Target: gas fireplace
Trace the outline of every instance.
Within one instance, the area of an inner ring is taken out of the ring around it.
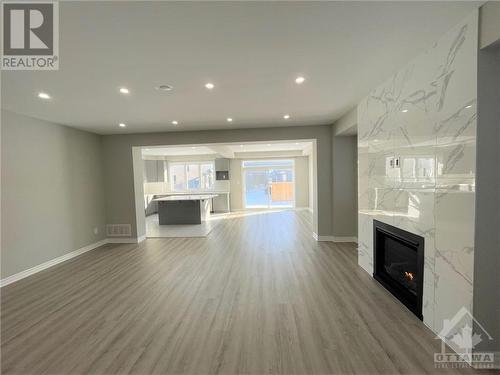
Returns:
[[[374,220],[374,273],[373,277],[378,281],[422,321],[422,307],[424,256],[424,238],[415,234],[400,229],[391,225]]]

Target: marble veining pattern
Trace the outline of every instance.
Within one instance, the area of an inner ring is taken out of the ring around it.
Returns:
[[[446,34],[427,51],[416,58],[385,83],[371,92],[358,106],[358,202],[359,210],[358,241],[358,264],[372,275],[373,271],[373,218],[423,236],[425,240],[423,311],[424,323],[437,333],[442,329],[444,319],[450,319],[463,307],[472,309],[474,235],[475,161],[476,148],[477,48],[478,17],[476,12],[465,21]],[[396,157],[400,158],[400,168],[392,168],[389,161]]]

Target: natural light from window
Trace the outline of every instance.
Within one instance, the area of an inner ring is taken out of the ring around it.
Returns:
[[[214,181],[214,163],[212,162],[202,161],[204,162],[195,162],[171,163],[169,167],[169,173],[170,177],[171,189],[175,191],[186,191],[209,190],[213,189]]]

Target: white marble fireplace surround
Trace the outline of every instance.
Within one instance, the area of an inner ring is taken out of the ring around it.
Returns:
[[[477,67],[478,41],[478,15],[476,11],[465,21],[448,32],[426,52],[415,59],[385,83],[370,93],[358,106],[358,135],[359,265],[372,275],[373,271],[373,218],[425,237],[425,255],[423,305],[423,322],[436,333],[442,331],[444,319],[451,319],[463,306],[472,312],[475,192]],[[400,168],[391,168],[390,158],[401,158]]]

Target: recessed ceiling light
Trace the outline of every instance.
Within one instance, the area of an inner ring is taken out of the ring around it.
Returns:
[[[306,79],[302,76],[300,76],[296,78],[295,81],[298,84],[302,84],[305,80]]]
[[[215,86],[214,84],[209,82],[210,83],[206,83],[205,86],[207,89],[212,90]]]
[[[296,141],[295,145],[299,145],[298,141],[297,143]]]
[[[175,120],[173,121],[172,122],[173,125],[178,125],[178,121]]]
[[[158,86],[157,85],[156,89],[162,91],[169,91],[173,90],[173,86],[168,84],[162,84]]]
[[[129,94],[130,91],[128,91],[130,90],[124,87],[122,87],[119,89],[120,93],[125,94]]]
[[[231,122],[234,120],[231,118],[227,118],[227,122]]]
[[[124,123],[119,123],[119,127],[123,127],[122,128],[126,127],[126,124]]]
[[[196,147],[194,146],[191,147],[192,149],[196,149]]]
[[[472,108],[472,105],[467,105],[465,108],[467,109]]]
[[[408,111],[408,109],[406,109],[402,110],[403,113],[407,113]]]
[[[39,92],[38,95],[39,98],[44,99],[51,99],[50,95],[44,92]]]
[[[284,119],[288,119],[291,117],[289,116],[291,115],[287,114],[283,116]]]

